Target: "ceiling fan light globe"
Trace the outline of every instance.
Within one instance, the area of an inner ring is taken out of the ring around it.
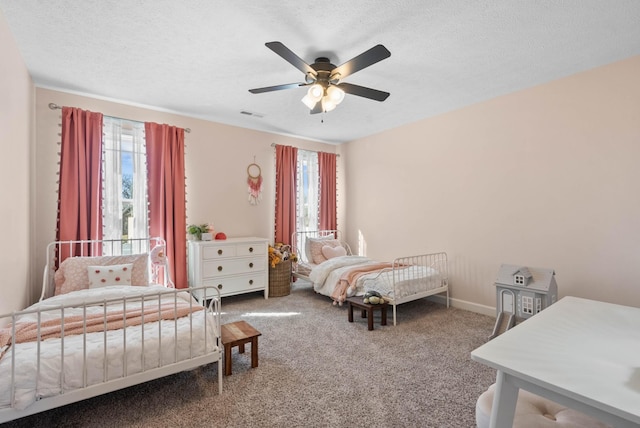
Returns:
[[[326,96],[322,98],[322,108],[324,112],[329,112],[336,108],[337,104],[328,96]]]
[[[307,93],[301,100],[311,111],[315,106],[317,102],[317,100],[312,99]]]
[[[330,86],[327,90],[327,95],[336,105],[340,104],[343,100],[345,96],[345,94],[343,90],[335,86]]]
[[[307,95],[308,96],[316,102],[321,100],[324,94],[324,88],[319,84],[315,84],[311,86],[310,85]]]

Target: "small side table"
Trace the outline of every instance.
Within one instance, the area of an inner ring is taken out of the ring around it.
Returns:
[[[387,314],[388,302],[386,301],[380,304],[371,304],[363,302],[363,297],[358,297],[354,296],[346,299],[348,306],[348,321],[353,323],[353,308],[356,307],[361,309],[361,317],[363,318],[367,317],[368,323],[368,330],[373,330],[374,328],[373,314],[375,310],[379,309],[381,313],[381,320],[380,325],[387,325]]]
[[[234,346],[238,346],[238,353],[245,353],[245,344],[251,343],[251,367],[254,368],[258,367],[258,337],[262,334],[245,321],[238,321],[231,323],[225,324],[221,326],[222,339],[222,343],[224,347],[224,352],[225,374],[228,376],[232,374],[232,368],[231,351]]]

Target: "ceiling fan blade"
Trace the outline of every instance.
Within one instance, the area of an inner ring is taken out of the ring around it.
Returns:
[[[308,64],[283,44],[277,41],[273,42],[267,42],[265,45],[277,54],[301,71],[306,75],[310,73],[315,77],[318,73]]]
[[[348,83],[341,83],[336,86],[343,90],[346,93],[378,101],[382,101],[386,100],[390,93],[382,91]]]
[[[290,84],[285,84],[259,88],[251,89],[248,91],[254,94],[281,90],[288,89],[289,89],[302,86],[307,86],[307,84],[305,83],[292,83]]]
[[[341,79],[389,57],[391,54],[383,45],[379,44],[335,68],[331,73],[332,77],[338,74],[340,74],[339,78]]]

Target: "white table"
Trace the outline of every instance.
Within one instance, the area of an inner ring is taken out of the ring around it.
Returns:
[[[518,392],[521,388],[594,417],[615,427],[640,427],[640,308],[636,308],[572,297],[565,297],[541,312],[476,349],[471,354],[472,360],[485,364],[497,370],[496,390],[492,407],[491,428],[512,427]]]

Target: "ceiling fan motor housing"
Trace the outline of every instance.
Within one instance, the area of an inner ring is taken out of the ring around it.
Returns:
[[[330,83],[336,84],[338,79],[334,82],[332,78],[331,73],[336,67],[327,57],[318,57],[315,61],[311,66],[316,72],[315,81],[326,87]]]

